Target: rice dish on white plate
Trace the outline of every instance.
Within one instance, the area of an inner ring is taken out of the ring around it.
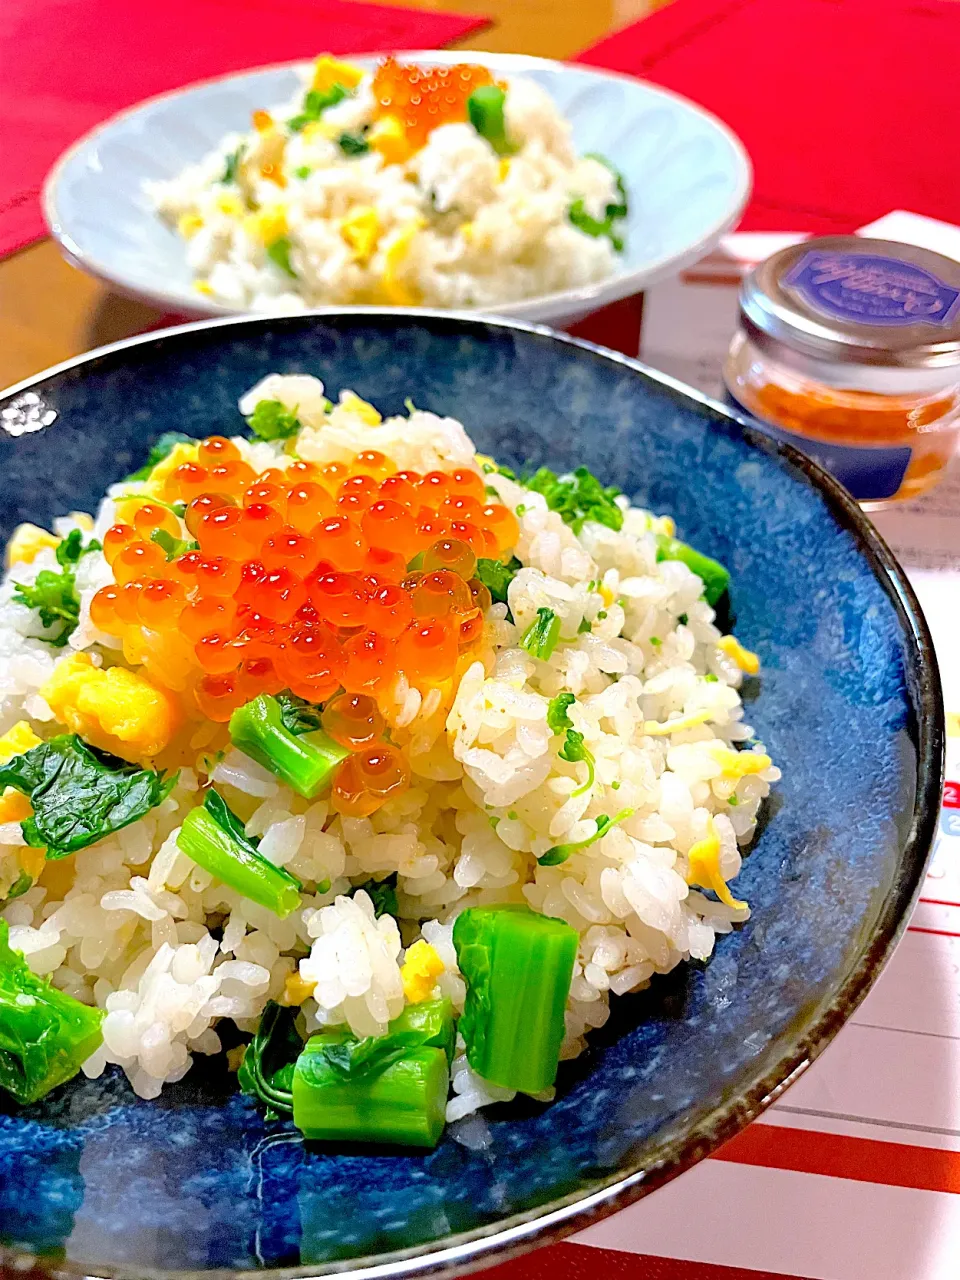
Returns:
[[[300,1036],[381,1046],[423,1001],[448,1001],[456,1018],[470,1000],[457,921],[501,904],[525,906],[574,940],[559,992],[556,1058],[575,1058],[609,1015],[611,997],[638,991],[686,960],[708,960],[717,938],[748,918],[750,908],[729,891],[778,770],[744,720],[739,688],[759,659],[718,627],[714,608],[726,571],[677,540],[672,520],[637,509],[582,469],[570,477],[543,470],[523,481],[476,452],[461,423],[417,408],[388,420],[348,390],[332,405],[315,377],[270,375],[239,402],[254,435],[161,441],[144,471],[109,487],[97,513],[65,515],[51,533],[24,525],[11,539],[0,597],[0,783],[0,916],[31,971],[103,1017],[98,1046],[75,1066],[92,1078],[117,1063],[143,1099],[184,1076],[196,1056],[226,1053],[235,1070],[266,1009],[289,1008]],[[237,714],[262,695],[290,709],[298,742],[344,740],[346,713],[368,718],[379,756],[357,730],[323,790],[309,797],[243,749]],[[443,1095],[447,1122],[516,1093],[478,1072],[465,1019]],[[231,862],[218,877],[185,835],[215,793],[235,819],[220,818],[219,836],[256,863],[266,899]],[[61,812],[90,798],[50,797],[74,766],[123,791],[123,818]],[[64,770],[32,784],[22,763],[67,741]]]
[[[322,56],[294,101],[254,112],[251,130],[226,136],[216,150],[171,180],[144,184],[151,202],[186,240],[186,254],[199,294],[236,308],[258,311],[297,310],[331,303],[487,307],[597,282],[615,273],[628,197],[621,178],[601,156],[577,156],[568,123],[539,84],[521,77],[495,82],[483,65],[403,66],[388,58],[373,72]]]

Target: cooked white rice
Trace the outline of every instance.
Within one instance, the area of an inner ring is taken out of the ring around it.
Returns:
[[[250,1032],[268,999],[279,997],[294,970],[316,987],[304,1005],[308,1029],[346,1023],[358,1035],[380,1035],[405,1004],[400,972],[405,948],[422,935],[445,964],[437,986],[461,1010],[465,993],[451,938],[453,919],[468,905],[514,901],[569,922],[582,938],[566,1014],[565,1059],[580,1054],[590,1030],[607,1021],[610,996],[638,990],[687,959],[710,957],[716,938],[749,915],[687,885],[687,853],[715,824],[724,879],[733,879],[777,770],[772,764],[744,777],[721,748],[750,741],[738,690],[743,675],[722,640],[699,579],[680,561],[656,562],[654,537],[672,524],[626,505],[622,531],[587,523],[579,537],[535,494],[496,472],[485,477],[520,518],[519,570],[509,588],[509,606],[494,604],[486,617],[488,644],[451,691],[417,691],[399,676],[383,711],[413,770],[412,786],[369,818],[341,817],[323,800],[306,802],[227,742],[223,727],[192,720],[175,746],[180,779],[169,797],[134,825],[44,869],[34,887],[2,908],[13,945],[60,989],[106,1010],[103,1047],[83,1067],[89,1077],[119,1063],[139,1096],[151,1097],[188,1071],[195,1054],[217,1054],[221,1019]],[[244,408],[267,396],[300,407],[299,455],[325,463],[377,447],[407,468],[480,464],[460,423],[418,410],[371,427],[350,392],[329,412],[316,379],[273,376],[242,401]],[[29,563],[14,564],[0,588],[0,734],[24,718],[42,738],[63,730],[38,692],[56,663],[80,649],[107,665],[125,662],[116,642],[89,623],[89,599],[112,575],[100,551],[80,560],[81,622],[64,650],[50,647],[35,613],[11,600],[12,581],[29,582],[56,562],[50,549]],[[303,906],[283,921],[212,878],[177,849],[176,832],[209,776],[260,843],[261,852],[304,882]],[[569,714],[596,759],[597,786],[576,796],[583,766],[562,760],[546,719],[549,700],[563,690],[576,695]],[[450,1120],[508,1095],[473,1074],[461,1053],[454,1066]],[[517,644],[538,607],[547,605],[561,618],[561,640],[548,662],[533,658]],[[597,815],[627,809],[632,815],[560,866],[539,866],[535,858],[559,842],[582,840],[595,832]],[[346,897],[355,884],[397,872],[399,916],[376,918],[367,894]],[[23,839],[18,822],[0,824],[0,892],[19,876]],[[282,447],[236,440],[247,459],[260,469],[290,461]],[[115,520],[113,499],[106,496],[93,526],[100,535]],[[160,679],[163,655],[154,653],[143,670]],[[687,717],[691,726],[662,733],[663,723]]]
[[[447,307],[482,307],[583,285],[611,275],[617,259],[609,238],[585,234],[569,221],[570,204],[579,199],[588,215],[600,221],[618,198],[614,174],[597,159],[575,155],[569,126],[544,90],[522,77],[509,82],[505,103],[507,134],[516,152],[502,159],[469,122],[448,123],[432,130],[425,146],[400,163],[372,148],[362,155],[345,155],[336,140],[344,131],[355,135],[374,122],[374,101],[369,73],[352,96],[326,110],[318,123],[290,134],[284,124],[301,111],[303,93],[268,112],[272,125],[225,137],[217,149],[170,181],[146,183],[146,192],[160,213],[187,238],[186,253],[199,292],[234,308],[268,311],[352,303],[426,304]],[[269,245],[280,237],[289,241],[292,276],[267,253]],[[243,147],[236,183],[222,182],[228,159]],[[353,234],[365,217],[373,230]]]

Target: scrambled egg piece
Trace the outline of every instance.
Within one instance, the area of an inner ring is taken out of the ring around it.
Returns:
[[[407,950],[405,960],[401,970],[401,976],[405,997],[411,1003],[419,1003],[429,999],[432,995],[437,979],[444,971],[445,967],[436,950],[422,939],[417,941]]]
[[[180,216],[177,221],[177,229],[179,233],[183,238],[188,239],[192,238],[203,227],[203,219],[197,214],[185,213]]]
[[[356,259],[363,264],[369,261],[383,230],[376,210],[372,205],[356,206],[352,212],[340,220],[340,233],[345,242],[349,245]]]
[[[265,110],[255,110],[252,114],[252,123],[254,128],[257,132],[262,134],[274,129],[275,123],[271,114]]]
[[[283,992],[278,1003],[285,1006],[299,1006],[312,995],[316,987],[316,983],[302,978],[299,971],[294,971],[286,976]]]
[[[26,720],[22,720],[17,723],[0,738],[0,763],[5,763],[14,757],[23,753],[40,744],[41,740],[34,732]]]
[[[180,716],[176,703],[168,693],[155,687],[142,676],[121,667],[96,668],[87,654],[79,653],[61,661],[40,691],[58,720],[87,741],[124,759],[138,761],[154,757],[168,745],[179,724]]]
[[[311,88],[316,91],[325,92],[338,83],[347,89],[354,89],[360,82],[365,74],[362,68],[350,63],[338,61],[329,55],[321,55],[315,62],[314,73]]]
[[[770,755],[751,751],[737,751],[720,743],[711,743],[707,749],[708,753],[720,767],[725,777],[732,779],[761,773],[771,766],[772,762]]]
[[[342,132],[342,127],[327,123],[322,120],[312,121],[305,126],[301,135],[305,142],[311,142],[317,139],[325,139],[332,140]]]
[[[288,234],[288,224],[285,209],[280,204],[262,210],[245,218],[243,224],[246,231],[254,238],[259,240],[265,245],[270,245]]]
[[[179,441],[165,458],[154,467],[148,480],[144,483],[143,492],[147,497],[163,498],[167,481],[177,467],[186,462],[196,462],[200,443],[190,444]]]
[[[414,152],[400,118],[392,115],[384,115],[373,125],[365,137],[371,148],[379,152],[386,164],[401,164],[406,162]]]
[[[382,417],[375,407],[362,399],[350,390],[342,392],[340,399],[340,406],[359,418],[365,425],[376,426],[381,423]]]
[[[43,549],[56,549],[61,540],[57,536],[31,523],[23,523],[17,527],[7,545],[6,554],[7,567],[20,563],[32,563]]]
[[[511,159],[507,157],[503,157],[499,160],[498,169],[498,175],[497,179],[498,183],[504,182],[510,172],[511,164]]]
[[[382,285],[388,300],[395,305],[404,306],[416,305],[419,300],[418,296],[399,278],[399,269],[409,253],[413,240],[425,224],[421,218],[414,218],[401,229],[385,252],[384,267],[382,277]]]
[[[238,219],[242,217],[244,212],[244,207],[240,197],[231,192],[222,192],[215,198],[215,208],[221,213],[231,218]]]
[[[21,822],[31,815],[33,811],[29,799],[14,788],[7,788],[0,798],[0,823]]]
[[[716,646],[719,650],[729,656],[744,673],[751,675],[756,675],[760,668],[760,661],[757,654],[748,650],[732,635],[725,635],[718,640]]]
[[[747,902],[733,898],[722,875],[720,868],[720,840],[713,819],[709,819],[707,836],[693,845],[688,854],[689,869],[686,883],[713,890],[722,903],[736,910],[742,910],[749,906]]]
[[[196,292],[204,296],[214,296],[214,290],[208,281],[200,279],[194,282],[193,287]]]
[[[659,736],[671,734],[694,727],[704,723],[710,719],[714,712],[708,709],[691,713],[667,722],[645,721],[643,729],[644,734],[650,736]]]

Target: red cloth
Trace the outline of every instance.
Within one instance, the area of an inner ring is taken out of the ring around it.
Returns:
[[[44,177],[59,154],[92,126],[137,101],[194,81],[250,67],[311,57],[318,54],[438,47],[486,24],[488,19],[329,0],[311,5],[298,0],[99,0],[0,0],[0,255],[14,251],[46,233],[37,199]]]
[[[960,171],[954,162],[960,108],[955,78],[960,59],[960,5],[950,0],[678,0],[672,5],[589,48],[577,60],[638,76],[679,92],[713,111],[740,136],[755,166],[754,196],[742,223],[742,229],[845,233],[898,207],[960,224]]]
[[[487,1273],[489,1280],[595,1280],[600,1277],[604,1280],[789,1280],[782,1275],[754,1270],[651,1256],[568,1242],[536,1251],[501,1265]]]

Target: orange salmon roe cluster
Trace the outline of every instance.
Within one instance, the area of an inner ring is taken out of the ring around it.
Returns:
[[[470,468],[421,473],[399,470],[384,454],[371,450],[324,466],[302,461],[256,474],[230,440],[214,436],[201,443],[197,461],[180,464],[166,481],[165,502],[187,502],[182,522],[166,504],[144,501],[130,521],[113,525],[104,536],[104,552],[116,580],[96,593],[89,609],[94,626],[124,639],[125,653],[164,637],[189,654],[193,678],[172,687],[191,688],[201,714],[221,724],[253,696],[287,690],[314,703],[328,702],[341,688],[346,693],[325,708],[324,723],[331,736],[357,753],[344,763],[335,789],[343,812],[360,814],[377,794],[383,798],[406,781],[398,751],[379,741],[384,724],[375,700],[402,671],[412,686],[437,685],[453,676],[461,653],[480,642],[490,591],[474,576],[478,557],[504,558],[520,533],[512,511],[488,499],[482,478]],[[175,539],[193,539],[199,545],[168,561],[156,531]]]
[[[375,73],[372,86],[377,117],[394,116],[401,122],[414,149],[418,149],[424,145],[430,132],[440,125],[464,121],[467,117],[467,100],[476,88],[493,84],[491,74],[486,67],[466,63],[449,66],[422,67],[398,63],[393,57],[387,57]]]

